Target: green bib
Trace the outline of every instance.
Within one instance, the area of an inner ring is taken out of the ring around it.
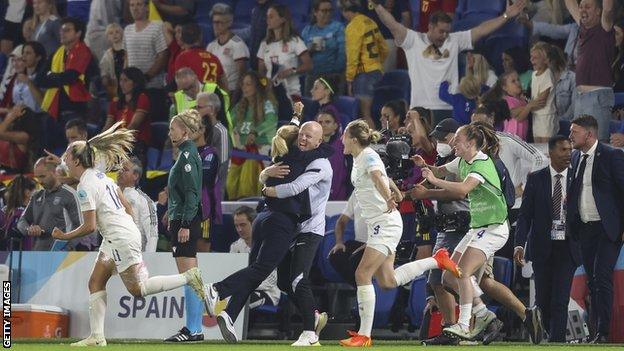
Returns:
[[[485,179],[485,183],[480,184],[471,191],[468,195],[471,218],[470,228],[476,228],[485,227],[492,224],[503,224],[507,218],[507,207],[506,202],[501,190],[500,180],[493,162],[489,157],[486,159],[476,159],[471,164],[460,158],[459,171],[461,179],[465,180],[469,173],[474,173],[479,174]]]

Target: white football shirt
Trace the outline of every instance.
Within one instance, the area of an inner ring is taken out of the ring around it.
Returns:
[[[375,186],[370,173],[376,170],[381,171],[384,177],[384,183],[389,186],[389,182],[384,164],[378,154],[370,147],[366,147],[358,156],[354,158],[351,176],[351,180],[354,186],[354,191],[357,201],[361,207],[362,217],[366,219],[370,219],[381,215],[387,211],[387,206],[386,202]]]

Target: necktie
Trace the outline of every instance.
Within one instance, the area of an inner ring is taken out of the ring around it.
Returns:
[[[587,162],[586,162],[589,155],[587,154],[583,154],[582,156],[582,160],[580,163],[576,173],[575,180],[577,182],[583,183],[582,182],[582,181]]]
[[[562,175],[560,174],[555,175],[556,180],[554,185],[554,189],[552,197],[552,219],[557,220],[561,219],[561,210],[562,190],[562,186],[561,181]]]

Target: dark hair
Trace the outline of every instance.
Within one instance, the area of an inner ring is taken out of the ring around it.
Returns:
[[[336,95],[336,91],[334,87],[336,86],[336,82],[332,79],[321,75],[315,80],[317,80],[328,90],[330,95],[329,96],[330,102],[334,101],[334,99]]]
[[[61,21],[61,25],[66,24],[73,24],[74,28],[74,30],[78,32],[78,31],[81,32],[80,39],[83,42],[86,34],[86,30],[85,23],[79,19],[75,17],[71,17],[67,16],[69,17],[64,17]]]
[[[472,122],[471,124],[465,125],[459,129],[465,134],[468,140],[474,140],[478,149],[492,158],[497,158],[499,151],[499,141],[495,131],[490,125],[482,122]]]
[[[430,16],[429,20],[429,24],[433,25],[437,25],[439,22],[446,23],[452,23],[452,18],[446,13],[440,10],[433,12]]]
[[[511,118],[511,112],[507,103],[505,100],[489,100],[484,102],[479,106],[484,108],[487,112],[486,114],[493,119],[493,126],[497,127],[501,126],[503,122]]]
[[[548,142],[548,150],[551,151],[555,148],[558,143],[564,141],[569,141],[569,138],[563,135],[555,135],[551,137]]]
[[[203,116],[201,120],[202,125],[204,128],[204,137],[205,141],[209,144],[213,137],[214,131],[214,127],[207,116]],[[219,160],[220,163],[224,161],[225,160]]]
[[[597,120],[592,116],[587,114],[583,114],[574,118],[570,123],[575,124],[586,129],[591,129],[595,131],[599,130],[598,129],[598,124]]]
[[[396,99],[388,102],[382,107],[385,107],[391,109],[394,113],[395,114],[399,116],[400,122],[401,127],[405,124],[406,114],[406,108],[407,108],[405,100],[401,99]],[[419,111],[419,113],[422,118],[422,115]]]
[[[557,73],[558,74],[562,72],[566,69],[567,65],[567,59],[565,54],[561,48],[555,45],[550,45],[547,53],[548,63],[549,67],[553,73]]]
[[[202,38],[202,31],[200,27],[197,23],[191,23],[183,24],[181,31],[181,40],[183,43],[188,45],[201,44]]]
[[[268,9],[272,9],[276,11],[280,17],[284,19],[284,23],[282,25],[282,36],[281,40],[284,44],[290,41],[293,37],[297,37],[298,35],[294,26],[292,16],[289,8],[285,5],[275,3],[275,4],[270,5]],[[265,40],[267,44],[277,41],[272,30],[267,27],[267,30]]]
[[[517,47],[513,47],[502,51],[506,54],[510,56],[513,60],[516,71],[520,74],[530,70],[532,66],[530,60],[529,51],[525,48]]]
[[[36,72],[39,72],[45,64],[46,62],[47,56],[45,48],[42,44],[36,41],[29,41],[25,43],[24,44],[22,48],[22,55],[24,51],[24,48],[28,46],[32,48],[36,56],[40,57],[40,59],[35,69]]]
[[[256,211],[251,208],[247,206],[241,206],[237,208],[236,208],[234,212],[233,211],[233,216],[240,215],[245,215],[252,224],[256,216]]]
[[[325,3],[329,3],[332,7],[333,10],[334,6],[332,0],[314,0],[312,4],[312,7],[313,11],[318,11],[320,7],[321,4]],[[316,19],[314,15],[310,16],[310,22],[311,24],[315,24],[316,23]]]
[[[8,185],[5,191],[7,201],[6,204],[6,208],[5,217],[11,217],[16,209],[19,207],[27,206],[24,202],[24,194],[26,190],[34,191],[36,188],[36,184],[34,180],[29,177],[22,174],[17,174],[13,179]]]
[[[135,109],[140,95],[145,90],[146,80],[145,76],[141,70],[135,67],[128,67],[122,70],[121,74],[125,75],[134,84],[130,101],[126,102],[124,97],[120,89],[118,96],[117,106],[119,110],[123,109],[126,105],[131,109]]]
[[[251,109],[254,125],[257,125],[263,121],[265,116],[265,111],[264,106],[266,101],[269,100],[274,107],[278,106],[273,93],[271,83],[266,78],[255,71],[249,70],[243,74],[242,80],[243,79],[248,76],[253,82],[256,89],[256,95],[250,98],[244,97],[243,96],[235,106],[236,114],[235,119],[237,123],[242,123],[245,118],[248,109]],[[225,111],[224,107],[221,111]]]
[[[342,11],[358,12],[362,12],[362,6],[360,0],[340,0],[339,4]]]
[[[69,120],[65,125],[65,130],[67,130],[73,128],[77,128],[79,132],[84,133],[86,134],[88,131],[86,123],[83,119],[77,118],[76,118]]]
[[[431,114],[432,114],[431,110],[428,109],[420,106],[417,106],[410,108],[410,111],[417,111],[421,118],[422,119],[428,122],[431,120]]]
[[[487,101],[502,100],[506,92],[502,89],[508,77],[514,73],[518,73],[515,71],[511,71],[509,72],[504,72],[498,77],[497,81],[492,88],[487,91],[481,96],[480,101],[483,103]]]

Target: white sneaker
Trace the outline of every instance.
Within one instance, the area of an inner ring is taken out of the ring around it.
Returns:
[[[203,281],[201,275],[201,271],[197,267],[193,267],[182,274],[187,278],[187,284],[193,289],[200,299],[205,300],[205,293],[203,288],[204,286]]]
[[[328,321],[328,316],[326,312],[319,313],[318,311],[319,310],[315,311],[315,333],[317,337],[320,336],[321,331],[323,330],[326,325]]]
[[[107,343],[104,337],[95,337],[91,335],[90,336],[84,339],[77,342],[71,343],[70,346],[75,347],[83,347],[92,346],[103,347],[107,346]]]
[[[223,311],[217,316],[217,323],[219,327],[221,333],[225,341],[229,343],[236,343],[238,340],[232,319],[230,317],[227,312]]]
[[[474,339],[475,338],[493,322],[497,317],[495,313],[491,311],[488,310],[485,316],[481,317],[476,317],[475,315],[475,320],[473,328],[471,332],[470,333],[470,339]]]
[[[298,339],[298,340],[291,344],[291,346],[302,347],[317,346],[321,346],[319,339],[315,332],[309,331],[303,331],[300,335]]]
[[[459,338],[463,340],[470,340],[471,334],[470,336],[470,331],[465,329],[459,324],[454,324],[453,326],[447,327],[442,330],[445,335]]]
[[[206,311],[210,317],[214,317],[215,315],[216,306],[219,300],[218,292],[214,289],[212,284],[204,284],[204,293],[203,298]]]

